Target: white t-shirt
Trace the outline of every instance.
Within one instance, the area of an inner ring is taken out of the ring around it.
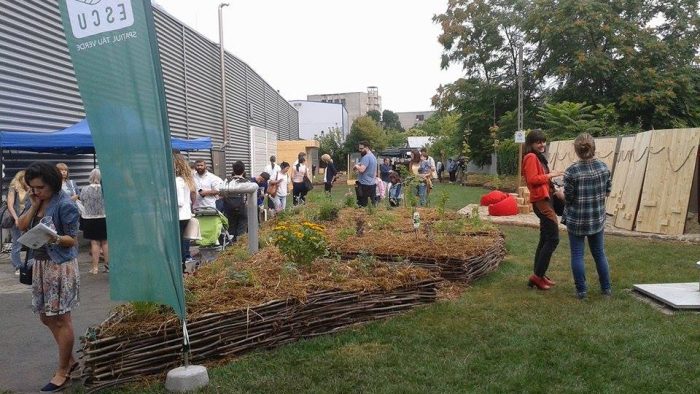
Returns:
[[[288,190],[288,176],[280,172],[277,173],[277,177],[275,178],[270,178],[274,181],[280,181],[278,185],[277,191],[277,195],[281,197],[283,197],[287,196]]]
[[[276,179],[276,175],[278,174],[281,169],[281,167],[277,164],[274,165],[274,168],[269,162],[265,167],[264,171],[268,173],[270,175],[270,179]]]
[[[222,181],[219,177],[207,171],[201,176],[195,171],[193,175],[197,193],[195,202],[193,206],[195,209],[204,207],[215,208],[216,206],[216,201],[218,197],[215,195],[210,195],[203,197],[199,194],[198,190],[214,190],[218,191]]]
[[[296,164],[292,166],[292,171],[294,171],[292,181],[295,183],[300,183],[304,181],[304,176],[305,176],[307,172],[307,168],[304,164],[300,164],[297,172],[296,168]]]
[[[191,212],[191,207],[190,190],[186,183],[182,177],[176,177],[176,186],[178,205],[178,214],[179,220],[188,220],[192,217]]]

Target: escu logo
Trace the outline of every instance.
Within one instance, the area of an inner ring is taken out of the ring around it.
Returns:
[[[130,0],[67,0],[67,6],[71,27],[73,34],[76,38],[82,38],[101,33],[122,29],[131,26],[134,22],[134,18]]]

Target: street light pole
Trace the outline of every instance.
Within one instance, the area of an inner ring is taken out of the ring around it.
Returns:
[[[222,117],[223,139],[222,149],[224,149],[228,144],[227,122],[226,113],[227,107],[226,94],[225,71],[225,58],[223,38],[223,30],[222,11],[223,7],[229,6],[229,3],[220,3],[218,7],[219,36],[220,56],[221,89],[222,111]]]

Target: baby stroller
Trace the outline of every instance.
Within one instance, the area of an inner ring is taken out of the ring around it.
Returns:
[[[203,207],[194,210],[194,216],[198,219],[201,233],[201,239],[197,241],[200,253],[200,263],[204,263],[212,261],[218,254],[221,251],[227,247],[229,243],[228,228],[228,219],[220,212],[214,208]]]

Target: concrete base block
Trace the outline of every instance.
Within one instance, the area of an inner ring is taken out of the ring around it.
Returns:
[[[169,371],[166,378],[165,387],[169,392],[184,392],[193,391],[208,385],[209,381],[207,370],[204,366],[196,365],[191,365],[186,367],[179,367]]]
[[[640,284],[634,285],[633,289],[638,292],[656,300],[674,309],[693,310],[700,310],[700,294],[698,281],[690,283],[654,284]]]

